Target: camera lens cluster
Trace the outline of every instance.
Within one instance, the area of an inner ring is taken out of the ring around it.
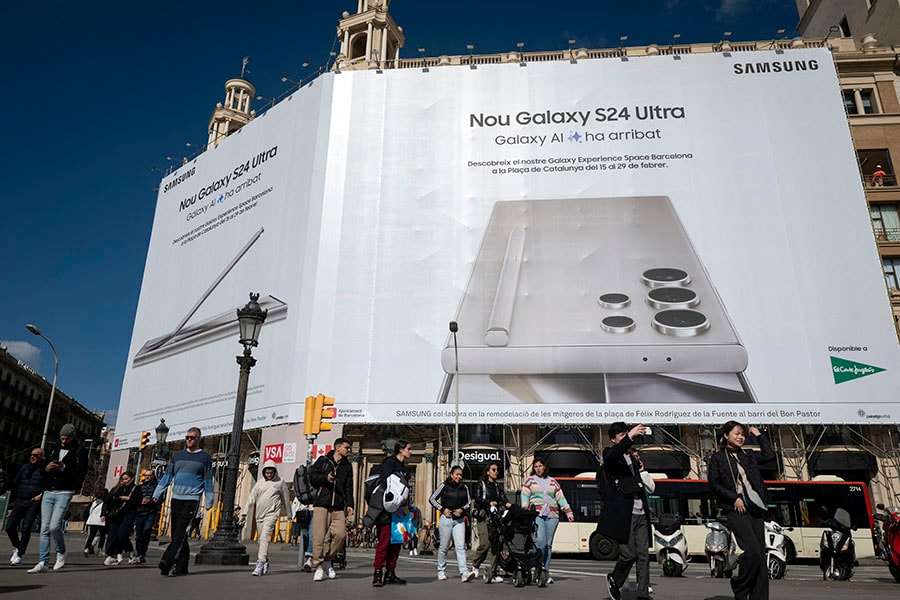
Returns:
[[[709,329],[709,321],[703,313],[693,309],[700,304],[700,299],[696,292],[688,287],[692,281],[689,273],[681,269],[670,267],[655,267],[644,271],[641,276],[641,282],[650,289],[645,299],[646,304],[659,311],[653,317],[651,325],[658,333],[675,337],[688,337],[698,335]],[[610,333],[626,333],[636,328],[635,320],[627,315],[615,314],[604,317],[601,321],[601,328]],[[610,292],[600,296],[598,302],[604,309],[619,310],[629,307],[632,301],[626,293]]]

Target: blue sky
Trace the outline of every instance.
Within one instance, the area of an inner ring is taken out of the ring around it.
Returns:
[[[154,212],[159,170],[192,152],[185,143],[204,144],[210,113],[224,95],[223,82],[239,74],[242,56],[250,56],[249,77],[262,97],[277,97],[292,87],[280,78],[300,79],[328,60],[342,10],[356,11],[356,0],[241,2],[224,0],[214,3],[155,1],[77,3],[64,0],[34,0],[6,5],[0,35],[6,84],[0,232],[4,292],[0,297],[0,343],[51,379],[54,359],[45,342],[25,330],[25,323],[35,323],[53,342],[60,356],[59,387],[91,410],[107,410],[114,424]],[[619,36],[628,35],[627,45],[668,44],[676,32],[683,43],[719,41],[724,31],[733,31],[732,41],[771,39],[780,27],[791,37],[798,21],[795,0],[634,0],[630,2],[518,0],[433,2],[421,0],[393,0],[390,12],[408,38],[401,56],[414,57],[423,46],[429,56],[467,53],[466,44],[474,44],[476,53],[511,51],[522,41],[526,51],[564,49],[573,38],[577,47],[606,48],[619,46]]]

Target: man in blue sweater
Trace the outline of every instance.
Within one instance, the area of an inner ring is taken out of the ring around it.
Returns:
[[[188,534],[192,519],[197,512],[201,498],[205,493],[205,505],[207,511],[211,509],[213,501],[212,462],[211,456],[200,448],[201,431],[197,428],[193,427],[187,430],[185,449],[176,452],[169,464],[153,495],[155,501],[159,502],[171,482],[172,488],[170,513],[171,517],[171,541],[160,560],[159,568],[162,575],[171,577],[187,574],[190,555],[188,540]]]

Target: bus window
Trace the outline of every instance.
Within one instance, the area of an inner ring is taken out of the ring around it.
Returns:
[[[685,524],[702,524],[704,521],[716,518],[718,515],[718,511],[715,501],[710,498],[686,498],[687,514],[683,515]]]

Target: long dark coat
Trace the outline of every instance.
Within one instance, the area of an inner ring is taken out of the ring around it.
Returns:
[[[634,504],[634,497],[621,494],[616,487],[615,482],[618,478],[631,477],[636,477],[640,479],[636,464],[634,470],[629,466],[624,457],[630,447],[635,442],[626,435],[618,443],[603,450],[603,467],[607,473],[607,486],[604,503],[600,516],[597,528],[597,532],[620,543],[627,543],[629,539],[631,530],[631,520]],[[649,509],[645,494],[640,494],[644,509],[644,513],[649,516]]]

